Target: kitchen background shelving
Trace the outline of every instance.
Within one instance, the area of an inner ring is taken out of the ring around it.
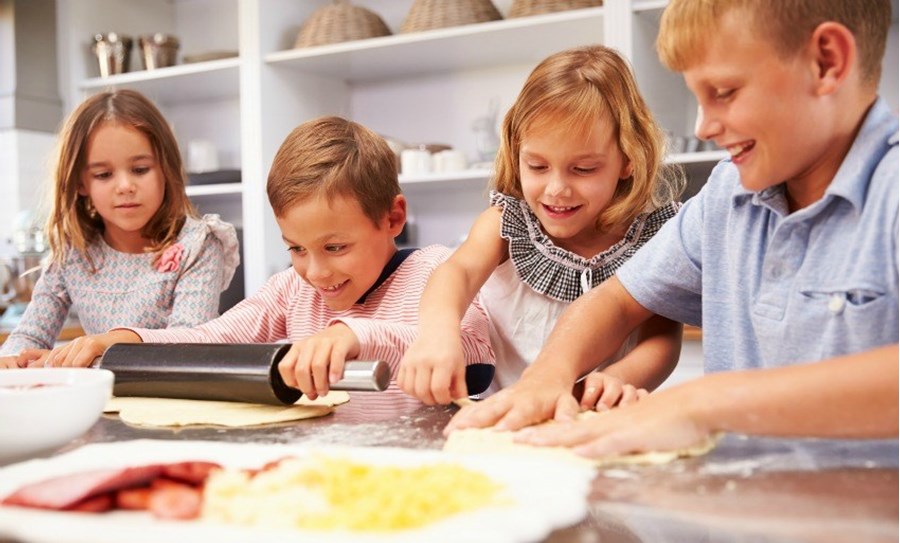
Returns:
[[[675,137],[690,138],[693,128],[696,104],[679,76],[668,72],[658,63],[653,45],[664,0],[606,0],[605,6],[407,34],[397,34],[413,0],[351,0],[379,14],[395,35],[304,49],[292,48],[300,25],[327,0],[59,0],[57,9],[61,81],[67,113],[87,95],[109,87],[138,89],[154,99],[172,124],[184,152],[189,141],[202,138],[217,145],[221,168],[240,169],[242,182],[189,186],[188,192],[203,212],[217,212],[244,229],[244,281],[248,293],[257,290],[270,275],[289,263],[264,193],[269,163],[285,136],[299,123],[320,115],[335,114],[350,117],[389,137],[410,144],[443,143],[465,152],[471,164],[480,162],[471,125],[495,104],[498,124],[534,65],[551,53],[580,44],[601,43],[617,48],[631,61],[644,96],[663,126]],[[412,244],[457,243],[486,204],[489,163],[480,168],[453,173],[401,175],[401,182],[410,204]],[[178,66],[142,72],[137,52],[133,52],[130,72],[102,79],[89,46],[93,34],[111,31],[134,35],[165,31],[181,39]],[[689,193],[697,192],[715,163],[728,155],[724,151],[673,153],[667,160],[683,164],[690,178]],[[881,90],[897,111],[897,24],[895,15]],[[235,51],[235,57],[190,64],[180,63],[184,55],[214,51]],[[513,0],[495,0],[494,4],[505,16]]]

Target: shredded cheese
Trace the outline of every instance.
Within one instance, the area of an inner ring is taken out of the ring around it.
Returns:
[[[501,487],[485,474],[453,463],[435,463],[412,467],[367,464],[347,459],[313,457],[305,459],[294,458],[281,461],[276,467],[254,474],[241,470],[225,470],[214,473],[208,480],[204,492],[203,518],[214,521],[281,528],[297,528],[314,530],[387,531],[412,529],[487,505],[503,503]]]

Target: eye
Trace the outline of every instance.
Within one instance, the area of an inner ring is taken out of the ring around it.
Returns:
[[[132,169],[132,170],[135,174],[142,175],[143,175],[149,172],[151,168],[147,166],[137,166]]]
[[[540,164],[526,163],[526,167],[528,170],[535,171],[543,171],[547,169],[548,168],[544,165]]]
[[[598,169],[595,167],[574,167],[573,169],[576,173],[580,174],[585,175],[593,174]]]
[[[97,171],[91,173],[92,178],[99,180],[102,180],[107,179],[111,177],[111,172],[105,171]]]
[[[299,256],[305,254],[305,250],[303,247],[299,246],[290,246],[286,249],[294,255],[298,255]]]
[[[325,250],[330,253],[337,253],[341,252],[347,248],[347,244],[332,244],[330,245],[326,245]]]
[[[716,89],[714,92],[714,98],[717,100],[726,100],[732,97],[735,93],[735,89],[728,88],[730,89]]]

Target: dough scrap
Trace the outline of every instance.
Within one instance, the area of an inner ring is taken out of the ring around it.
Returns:
[[[231,427],[242,427],[300,420],[324,416],[333,412],[335,406],[349,402],[349,393],[340,391],[332,391],[328,395],[312,400],[303,397],[291,406],[280,406],[231,402],[139,397],[113,397],[107,402],[104,413],[118,413],[121,421],[138,426],[173,427],[196,425],[213,425]]]
[[[541,456],[549,460],[564,461],[597,467],[613,465],[653,465],[667,463],[679,458],[704,455],[714,448],[718,440],[716,436],[710,436],[704,441],[691,447],[676,450],[626,454],[592,459],[578,455],[566,447],[545,447],[513,442],[514,433],[497,431],[491,428],[471,428],[453,431],[446,441],[443,449],[448,452],[465,453],[499,453],[519,455]],[[577,416],[581,420],[595,418],[604,414],[594,411],[584,411]],[[558,424],[552,420],[538,426]]]

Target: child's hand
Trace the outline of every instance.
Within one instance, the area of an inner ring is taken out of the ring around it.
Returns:
[[[0,358],[0,369],[16,369],[25,366],[19,366],[17,356],[4,356]]]
[[[47,349],[32,348],[32,349],[23,349],[16,358],[19,367],[24,368],[39,368],[44,367],[49,356],[52,351]]]
[[[57,367],[90,367],[96,358],[102,355],[109,346],[118,343],[141,343],[141,337],[129,330],[121,329],[106,333],[79,337],[68,343],[51,351],[43,365]]]
[[[345,360],[354,358],[359,355],[360,345],[356,336],[348,326],[339,322],[310,337],[295,343],[278,365],[279,372],[285,384],[290,387],[299,389],[311,400],[328,393],[330,386],[343,378]]]
[[[544,427],[528,428],[518,434],[514,441],[541,446],[560,446],[573,448],[577,454],[597,458],[636,452],[676,450],[697,445],[714,433],[702,413],[708,397],[708,392],[696,382],[656,392],[641,401],[625,407],[613,409],[604,416],[578,420]]]
[[[638,389],[632,385],[626,384],[618,378],[601,372],[591,372],[584,380],[584,391],[580,403],[582,409],[595,409],[599,411],[607,410],[617,405],[622,406],[634,403],[648,395],[648,391],[642,388]]]
[[[397,382],[400,389],[428,405],[447,404],[458,398],[464,398],[468,396],[465,379],[465,360],[461,341],[457,338],[439,339],[424,339],[420,337],[406,352],[400,363]]]
[[[573,420],[579,411],[578,403],[571,392],[572,383],[550,377],[538,376],[529,376],[525,373],[519,381],[482,401],[465,407],[453,417],[444,431],[445,436],[455,429],[488,427],[492,426],[499,431],[516,430],[552,419],[559,420]]]

